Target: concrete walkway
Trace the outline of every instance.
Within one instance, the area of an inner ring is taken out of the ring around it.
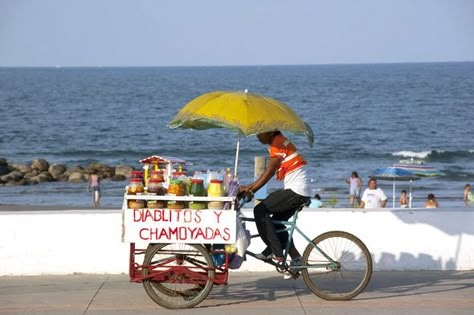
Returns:
[[[286,314],[298,315],[323,314],[401,314],[405,315],[414,314],[473,314],[474,304],[474,271],[463,272],[449,271],[407,271],[385,272],[374,272],[371,282],[365,291],[353,300],[340,302],[325,301],[312,294],[306,287],[302,279],[285,281],[275,272],[246,273],[240,272],[231,273],[228,286],[215,286],[206,300],[195,308],[176,311],[164,309],[154,303],[146,294],[141,284],[129,283],[127,275],[97,275],[85,274],[62,276],[8,276],[0,278],[0,314],[135,314],[195,314],[212,315],[269,314],[273,315]]]

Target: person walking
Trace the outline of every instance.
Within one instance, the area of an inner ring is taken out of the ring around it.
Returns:
[[[464,190],[464,195],[463,200],[466,206],[468,206],[472,204],[474,204],[474,196],[472,193],[471,189],[471,185],[470,184],[466,184]]]
[[[283,261],[283,247],[287,242],[289,237],[288,232],[276,233],[277,229],[284,229],[285,225],[279,224],[273,225],[272,219],[285,221],[292,217],[299,206],[310,203],[311,192],[308,177],[305,168],[307,163],[291,142],[279,131],[271,131],[257,134],[257,138],[262,144],[269,145],[269,159],[266,170],[256,181],[249,185],[239,187],[239,194],[243,193],[252,195],[268,182],[275,174],[278,181],[283,181],[284,189],[275,191],[271,193],[254,208],[254,214],[256,226],[259,234],[261,238],[267,247],[262,253],[257,255],[257,258],[264,259],[273,259],[276,261]],[[301,255],[292,242],[290,243],[289,254],[292,259],[290,265],[301,265]],[[285,279],[292,278],[293,275],[285,275]],[[297,270],[290,270],[293,274],[297,274]]]
[[[368,188],[366,188],[362,196],[361,203],[361,208],[371,209],[382,208],[386,206],[387,201],[387,197],[383,191],[383,190],[377,187],[377,183],[376,179],[371,178],[368,182]]]
[[[101,207],[100,206],[100,178],[96,170],[93,170],[89,176],[89,177],[87,185],[87,191],[91,191],[92,189],[93,195],[93,203],[95,208]]]
[[[354,199],[357,200],[358,206],[360,206],[361,202],[360,196],[362,184],[362,182],[357,172],[355,171],[351,172],[351,176],[347,181],[346,179],[346,183],[350,184],[350,206],[353,207],[354,205]]]

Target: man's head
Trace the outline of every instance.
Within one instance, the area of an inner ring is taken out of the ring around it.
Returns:
[[[372,178],[373,179],[369,179],[368,184],[368,188],[372,190],[378,189],[377,188],[377,180]]]
[[[270,132],[266,132],[260,133],[256,135],[259,141],[263,144],[271,144],[273,140],[273,138],[277,135],[282,133],[279,131],[268,131]]]

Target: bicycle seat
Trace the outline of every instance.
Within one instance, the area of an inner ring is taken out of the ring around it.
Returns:
[[[304,207],[308,207],[311,203],[311,198],[308,197],[299,207],[298,205],[298,210],[296,211],[301,211]]]

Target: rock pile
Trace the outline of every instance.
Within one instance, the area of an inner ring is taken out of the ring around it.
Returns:
[[[87,182],[90,173],[96,171],[101,180],[122,181],[130,177],[134,167],[125,165],[118,165],[113,167],[100,163],[92,163],[84,167],[79,165],[73,167],[69,167],[63,164],[51,164],[43,159],[36,159],[32,161],[31,165],[23,164],[8,163],[6,159],[0,157],[0,186],[32,185],[45,182],[58,181],[80,183]]]

